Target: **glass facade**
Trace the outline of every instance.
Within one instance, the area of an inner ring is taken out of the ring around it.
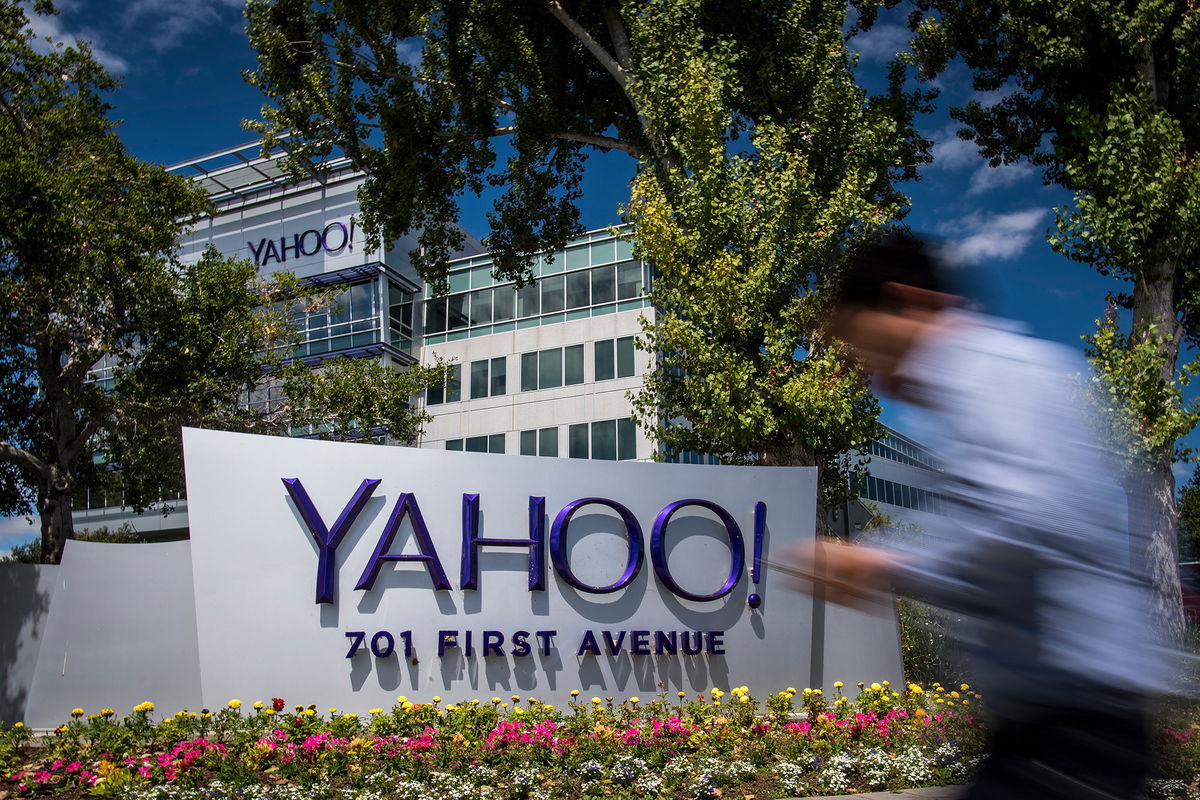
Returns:
[[[381,277],[349,285],[339,290],[328,307],[315,312],[309,312],[298,306],[292,310],[292,321],[301,337],[301,342],[294,353],[300,357],[319,355],[382,343],[386,343],[402,352],[412,352],[414,344],[414,317],[415,295],[388,278]],[[382,305],[386,301],[387,313],[384,320]]]
[[[942,494],[919,488],[877,478],[873,476],[867,476],[866,483],[861,492],[862,496],[872,501],[935,514],[945,514],[950,500]]]
[[[451,267],[449,295],[435,298],[428,289],[424,303],[424,342],[429,344],[594,316],[647,307],[646,295],[653,279],[652,269],[632,259],[629,243],[602,231],[587,235],[577,244],[539,259],[534,264],[535,282],[519,289],[511,282],[499,283],[492,277],[490,256],[467,258]]]

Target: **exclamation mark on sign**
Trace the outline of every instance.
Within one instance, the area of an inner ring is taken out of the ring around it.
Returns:
[[[755,506],[754,517],[754,549],[751,578],[753,583],[757,585],[760,580],[761,574],[762,551],[764,538],[766,506],[764,502],[758,501]],[[761,595],[752,592],[747,599],[748,605],[752,608],[758,608],[762,602]]]

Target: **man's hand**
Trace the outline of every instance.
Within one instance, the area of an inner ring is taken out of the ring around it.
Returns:
[[[897,557],[887,552],[865,546],[816,541],[795,545],[784,551],[783,557],[771,566],[791,576],[793,588],[812,594],[819,588],[824,588],[826,599],[843,605],[856,606],[878,602],[886,597],[891,590],[890,574]]]

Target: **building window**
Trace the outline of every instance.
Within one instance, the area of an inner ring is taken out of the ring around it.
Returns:
[[[394,282],[388,281],[389,322],[389,341],[392,346],[407,353],[412,350],[414,336],[413,321],[414,294],[405,291]]]
[[[557,457],[559,452],[558,447],[558,427],[529,430],[520,432],[520,454],[525,455],[531,455],[547,457]]]
[[[588,445],[589,437],[589,427],[587,423],[576,424],[570,425],[568,431],[568,456],[571,458],[580,458],[585,459],[589,457],[589,449]]]
[[[451,402],[461,401],[461,364],[452,364],[447,369],[447,379],[444,385],[433,386],[427,389],[426,400],[426,405],[434,405]]]
[[[860,494],[873,501],[936,514],[945,514],[943,502],[947,502],[945,496],[938,493],[877,478],[869,475]]]
[[[571,425],[568,431],[568,455],[572,458],[590,458],[594,460],[636,460],[636,429],[632,417]]]
[[[476,399],[506,394],[506,357],[497,357],[490,360],[486,359],[472,362],[470,373],[470,399]]]
[[[583,344],[526,353],[521,355],[521,391],[554,388],[565,385],[576,385],[584,382],[583,357]]]
[[[295,351],[298,356],[315,355],[378,343],[380,339],[380,311],[377,290],[378,284],[374,281],[349,285],[336,295],[330,305],[315,313],[307,313],[298,305],[293,313],[293,320],[302,340]]]
[[[447,440],[445,446],[446,450],[486,453],[494,453],[503,454],[505,450],[505,434],[488,435],[471,437],[460,439]]]
[[[634,342],[635,337],[630,336],[611,340],[602,340],[594,343],[594,375],[596,381],[606,380],[616,378],[632,377],[635,373]]]

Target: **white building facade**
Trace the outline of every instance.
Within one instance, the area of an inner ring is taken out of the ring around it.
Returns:
[[[399,369],[419,363],[453,362],[450,381],[413,402],[432,416],[416,444],[428,448],[600,460],[652,460],[654,446],[632,420],[630,396],[651,366],[651,355],[634,347],[643,316],[654,315],[647,296],[654,278],[652,267],[633,259],[629,243],[611,230],[596,230],[535,261],[534,282],[521,288],[493,277],[491,259],[468,233],[463,253],[450,263],[448,294],[438,297],[420,278],[408,259],[416,238],[399,241],[383,251],[369,250],[357,221],[357,191],[364,178],[345,160],[333,160],[318,176],[292,181],[279,165],[287,144],[266,158],[254,142],[169,167],[205,187],[217,212],[196,225],[181,244],[184,261],[198,259],[207,247],[253,261],[264,276],[285,270],[314,285],[343,286],[334,310],[297,317],[304,341],[296,355],[313,367],[330,358],[372,358]],[[916,522],[939,510],[937,496],[925,489],[939,471],[931,453],[899,434],[892,432],[872,445],[871,477],[862,489],[863,499],[898,518]],[[172,512],[133,514],[114,493],[87,487],[75,498],[76,527],[130,525],[151,538],[187,537],[186,497],[171,499]],[[267,386],[245,399],[251,406],[278,403],[277,389]],[[685,452],[676,459],[688,463],[717,463],[710,457]],[[852,523],[862,526],[864,511],[851,512]],[[102,364],[94,379],[104,380]]]

